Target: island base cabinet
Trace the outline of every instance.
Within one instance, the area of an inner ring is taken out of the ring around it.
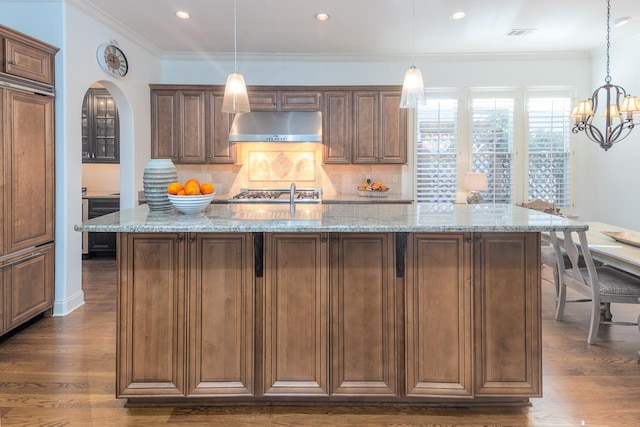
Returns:
[[[507,396],[540,397],[542,392],[542,359],[540,305],[541,294],[540,273],[540,233],[483,233],[474,236],[475,350],[476,396]]]
[[[252,240],[250,234],[235,233],[231,234],[198,234],[189,238],[188,294],[189,327],[188,359],[189,363],[187,396],[201,397],[208,396],[254,396],[254,366],[255,308]]]
[[[395,256],[393,234],[379,233],[340,233],[332,235],[331,257],[332,289],[331,317],[332,335],[331,353],[332,357],[332,396],[397,396],[397,324],[396,309],[394,264]]]
[[[292,395],[301,396],[306,395],[329,396],[328,378],[328,300],[329,296],[328,277],[328,250],[327,235],[322,233],[282,233],[274,234],[268,233],[264,239],[265,257],[263,341],[263,392],[264,396]]]
[[[116,391],[117,397],[179,397],[185,395],[185,299],[186,295],[185,270],[185,246],[183,233],[132,233],[118,235],[118,251],[117,328]]]
[[[406,350],[405,380],[407,396],[424,397],[454,397],[473,398],[473,382],[472,367],[473,357],[472,334],[472,279],[470,234],[455,234],[411,234],[407,249],[407,268],[405,294],[406,326]]]

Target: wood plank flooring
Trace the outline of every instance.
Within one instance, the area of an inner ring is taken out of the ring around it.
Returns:
[[[640,367],[636,353],[640,346],[640,335],[636,327],[602,326],[596,345],[587,346],[588,304],[568,304],[564,322],[554,321],[553,285],[543,280],[543,336],[544,398],[531,400],[531,406],[526,408],[498,409],[493,408],[471,409],[467,408],[449,409],[412,407],[323,407],[272,407],[124,408],[124,401],[114,398],[115,368],[115,261],[111,259],[94,259],[83,262],[83,276],[86,305],[67,316],[42,319],[0,343],[0,426],[151,426],[174,425],[207,426],[571,426],[640,426]],[[640,306],[615,306],[614,313],[630,321],[636,320]],[[545,269],[544,276],[548,279],[551,275]]]

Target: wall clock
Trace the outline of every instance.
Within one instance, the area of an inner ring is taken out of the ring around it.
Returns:
[[[126,57],[123,51],[114,44],[103,44],[98,47],[97,54],[97,60],[102,69],[107,73],[115,77],[123,77],[128,73],[129,65]]]

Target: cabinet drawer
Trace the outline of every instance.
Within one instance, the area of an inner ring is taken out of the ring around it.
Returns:
[[[119,198],[89,198],[89,219],[115,212],[119,211]]]
[[[278,91],[254,91],[252,92],[248,92],[248,96],[250,105],[252,111],[278,111]]]
[[[315,111],[321,109],[322,94],[319,92],[299,92],[282,92],[282,110],[311,110]]]
[[[27,45],[10,39],[4,39],[4,56],[3,61],[5,66],[4,69],[6,73],[22,77],[51,85],[54,83],[53,59],[53,55],[47,52]]]

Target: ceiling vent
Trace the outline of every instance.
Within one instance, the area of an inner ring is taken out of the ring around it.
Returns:
[[[533,34],[536,30],[537,29],[513,29],[506,33],[507,36],[525,36]]]

